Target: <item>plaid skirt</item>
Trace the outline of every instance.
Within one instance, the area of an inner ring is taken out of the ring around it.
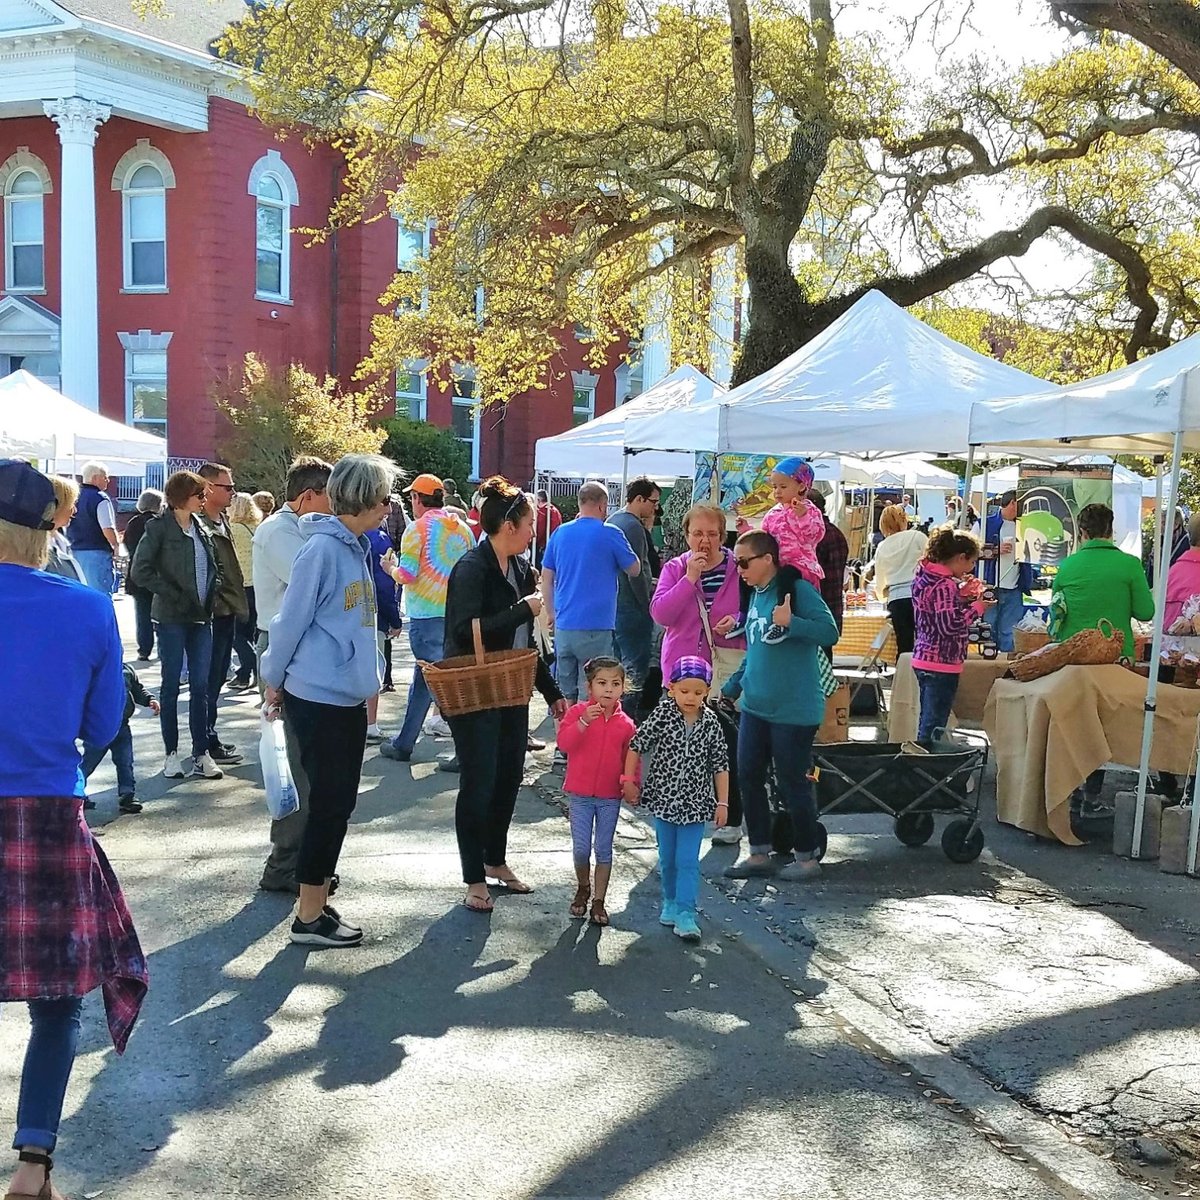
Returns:
[[[0,797],[0,1002],[82,996],[99,987],[103,994],[111,1038],[118,1053],[123,1053],[149,984],[147,964],[116,876],[83,819],[81,799],[66,797]]]

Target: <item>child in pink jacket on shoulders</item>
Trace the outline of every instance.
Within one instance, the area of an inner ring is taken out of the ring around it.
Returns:
[[[620,706],[627,678],[621,664],[613,658],[599,656],[584,664],[588,698],[568,709],[558,727],[557,746],[568,756],[564,790],[568,798],[577,890],[568,912],[574,918],[586,917],[590,898],[590,922],[603,927],[609,923],[605,902],[612,867],[613,841],[620,809],[626,754],[637,727]],[[593,895],[591,869],[593,842],[595,857],[595,882]]]

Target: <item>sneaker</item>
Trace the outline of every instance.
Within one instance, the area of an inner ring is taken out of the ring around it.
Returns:
[[[701,941],[702,934],[694,913],[689,910],[680,909],[676,912],[674,924],[674,931],[677,936],[687,941]]]
[[[1100,798],[1084,797],[1079,809],[1079,815],[1082,820],[1099,820],[1110,819],[1115,815],[1113,807]]]
[[[779,880],[793,882],[810,880],[819,877],[821,873],[821,865],[817,859],[798,859],[780,869],[776,876]]]
[[[137,801],[133,795],[119,796],[118,805],[120,813],[133,814],[141,813],[143,809],[143,805]]]
[[[147,663],[151,661],[150,655],[146,655],[138,654],[136,661],[140,663]]]
[[[383,740],[384,736],[378,724],[367,726],[366,739],[367,744],[380,744]]]
[[[395,690],[394,684],[389,681],[385,681],[381,687],[381,693],[393,693]]]
[[[663,926],[674,927],[678,915],[676,902],[665,900],[662,903],[659,921]]]
[[[723,845],[739,845],[743,835],[741,826],[726,826],[726,827],[714,829],[711,835],[711,843]]]
[[[228,691],[241,691],[250,689],[255,686],[252,682],[250,677],[236,674],[228,681],[226,686]]]
[[[412,752],[397,748],[393,742],[385,741],[380,745],[380,752],[381,756],[390,760],[402,762],[409,762],[412,756]]]
[[[90,798],[85,798],[82,806],[84,811],[93,811],[96,807],[96,802]]]
[[[772,624],[763,637],[763,643],[769,645],[774,645],[783,642],[788,636],[788,630],[783,626]]]
[[[210,754],[205,754],[193,759],[192,776],[201,776],[205,778],[215,780],[223,778],[223,773]]]
[[[167,778],[182,778],[185,774],[179,754],[176,751],[165,755],[162,771],[163,776]]]
[[[292,943],[330,948],[352,947],[361,943],[363,935],[361,930],[352,930],[342,925],[340,921],[326,911],[313,921],[304,923],[297,917],[291,926],[290,939]]]
[[[438,769],[443,772],[450,773],[460,773],[460,765],[457,755],[453,755],[448,757],[439,758],[438,763]]]
[[[426,721],[424,727],[424,731],[438,737],[451,737],[452,733],[451,729],[446,720],[439,715],[432,715]]]
[[[231,744],[220,743],[217,747],[211,750],[208,756],[216,763],[227,765],[233,765],[240,764],[243,760],[243,755]]]
[[[527,737],[527,751],[540,751],[545,749],[548,744],[544,741],[530,734]]]
[[[553,755],[552,764],[552,769],[565,768],[567,764],[567,756],[562,750],[556,748]]]
[[[322,910],[324,914],[333,918],[344,931],[357,934],[361,936],[363,932],[362,928],[349,923],[342,918],[339,912],[327,903]]]

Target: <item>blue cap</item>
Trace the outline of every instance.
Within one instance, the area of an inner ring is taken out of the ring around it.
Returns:
[[[779,460],[774,467],[773,471],[789,476],[806,488],[812,488],[815,478],[814,470],[808,460],[798,456],[794,456]]]
[[[56,504],[56,496],[50,478],[20,459],[2,459],[0,463],[0,519],[16,525],[35,530],[48,531],[54,529],[54,521],[43,516],[47,509]]]

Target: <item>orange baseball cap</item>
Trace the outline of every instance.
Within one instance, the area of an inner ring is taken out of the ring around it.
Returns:
[[[442,480],[431,474],[425,473],[416,477],[408,487],[402,490],[406,493],[415,492],[423,496],[432,496],[438,492],[444,491]]]

